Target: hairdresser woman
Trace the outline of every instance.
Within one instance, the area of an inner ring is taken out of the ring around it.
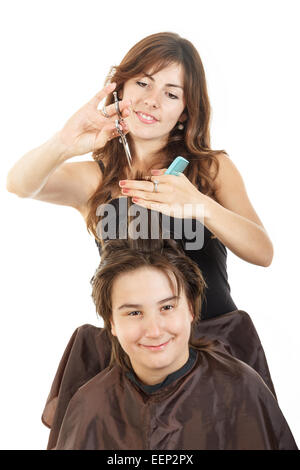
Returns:
[[[20,196],[73,207],[79,211],[97,241],[96,227],[98,219],[96,213],[98,205],[123,196],[134,197],[138,205],[160,210],[190,203],[204,204],[205,241],[201,251],[189,253],[200,267],[208,286],[202,312],[202,319],[227,313],[237,308],[230,295],[226,266],[226,247],[246,262],[266,267],[271,264],[273,253],[272,243],[262,223],[249,200],[243,180],[237,168],[224,151],[211,150],[210,145],[210,107],[204,70],[199,54],[190,42],[172,33],[158,33],[145,38],[133,46],[109,78],[112,82],[75,113],[60,130],[41,146],[26,153],[11,169],[7,178],[7,190]],[[108,96],[106,103],[113,103],[113,90],[118,92],[123,120],[122,128],[127,137],[133,161],[132,170],[129,169],[124,150],[115,127],[116,111],[114,104],[106,105],[106,112],[98,109],[101,101]],[[164,175],[164,171],[178,154],[191,161],[181,178]],[[137,172],[158,181],[157,193],[153,192],[154,186],[151,181],[134,181]],[[91,152],[94,161],[70,162],[71,157],[87,154]]]
[[[24,155],[11,169],[7,178],[7,190],[20,196],[73,207],[82,215],[101,252],[101,240],[97,231],[98,216],[97,209],[100,205],[111,202],[117,209],[119,198],[128,197],[140,207],[152,209],[167,216],[181,217],[182,211],[174,212],[175,208],[184,208],[188,204],[204,206],[204,243],[200,250],[184,250],[199,266],[207,285],[206,298],[202,308],[202,320],[219,317],[238,308],[231,297],[226,268],[227,248],[247,262],[266,267],[270,265],[273,255],[272,243],[262,223],[248,197],[242,177],[224,150],[211,150],[210,145],[210,106],[204,69],[198,52],[190,42],[173,33],[157,33],[143,39],[131,48],[119,65],[113,69],[107,81],[112,81],[72,116],[62,128],[45,143]],[[132,167],[129,166],[115,126],[117,117],[112,91],[117,92],[123,117],[122,130],[127,138],[132,158]],[[191,162],[181,176],[164,175],[164,171],[178,154]],[[72,157],[86,154],[92,152],[93,161],[69,162]],[[197,215],[191,210],[190,217],[197,222]],[[106,108],[99,103],[106,98]]]

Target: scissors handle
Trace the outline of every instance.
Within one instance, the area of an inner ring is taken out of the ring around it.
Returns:
[[[115,108],[119,117],[119,120],[123,120],[122,116],[120,111],[118,98],[117,93],[118,92],[113,92]]]
[[[120,120],[116,120],[115,123],[115,125],[119,135],[124,148],[128,163],[130,168],[131,168],[132,164],[132,159],[128,143],[125,135],[124,134],[120,125]]]
[[[123,145],[127,159],[129,166],[131,169],[132,159],[128,143],[120,125],[120,122],[124,121],[124,120],[120,111],[119,102],[117,94],[117,92],[113,92],[115,107],[117,113],[119,117],[119,119],[115,121],[115,125],[118,132],[120,136],[121,141]]]

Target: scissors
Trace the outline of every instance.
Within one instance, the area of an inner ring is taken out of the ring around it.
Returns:
[[[132,166],[132,159],[128,143],[126,137],[121,128],[120,123],[125,120],[123,119],[120,111],[118,98],[117,93],[118,92],[113,92],[114,99],[115,105],[116,110],[119,117],[120,118],[115,121],[115,126],[120,137],[119,140],[123,145],[127,159],[129,167],[131,168]]]

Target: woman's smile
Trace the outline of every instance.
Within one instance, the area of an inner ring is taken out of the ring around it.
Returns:
[[[141,161],[149,157],[149,155],[161,150],[167,143],[169,134],[175,127],[179,120],[186,120],[184,112],[185,105],[184,92],[184,76],[183,67],[176,63],[172,63],[152,75],[152,69],[147,71],[143,71],[138,75],[129,79],[124,82],[123,88],[120,92],[120,98],[123,100],[130,99],[132,103],[132,111],[127,120],[131,139],[134,145],[134,149],[135,153]]]
[[[138,111],[135,112],[135,113],[141,122],[145,123],[146,124],[153,124],[159,121],[153,116],[149,114]]]

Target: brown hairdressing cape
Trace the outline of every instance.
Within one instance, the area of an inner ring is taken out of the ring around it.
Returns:
[[[213,352],[198,351],[198,357],[193,369],[169,385],[151,394],[146,393],[130,380],[118,366],[106,370],[110,356],[110,343],[105,330],[91,325],[84,325],[75,330],[63,355],[51,388],[42,417],[43,423],[51,428],[47,449],[156,449],[297,449],[295,442],[277,402],[264,353],[257,334],[248,314],[242,311],[234,311],[222,316],[200,322],[198,329],[199,334],[218,340],[218,345]]]

